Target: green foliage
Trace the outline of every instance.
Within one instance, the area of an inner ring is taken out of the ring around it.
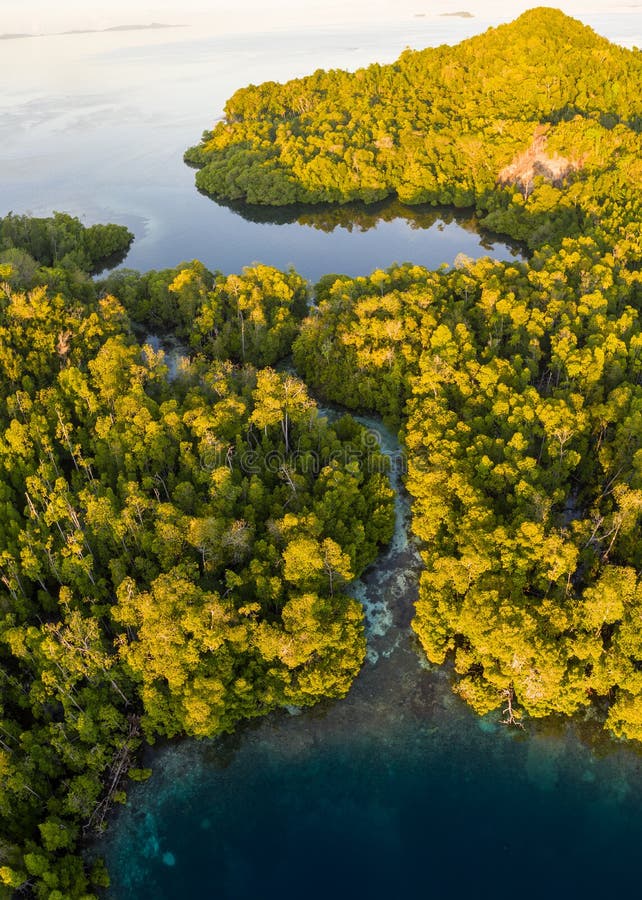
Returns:
[[[272,365],[289,353],[300,323],[307,311],[307,283],[293,271],[283,273],[271,267],[258,265],[244,270],[242,275],[217,276],[213,289],[203,298],[192,325],[190,337],[192,347],[209,357],[230,358],[239,363],[251,362],[257,366]],[[180,277],[172,285],[172,290],[180,290],[175,286]]]
[[[642,559],[637,534],[642,511],[640,354],[642,329],[639,318],[641,276],[634,261],[623,252],[603,254],[596,239],[565,240],[559,252],[536,253],[530,264],[459,261],[458,267],[434,273],[406,265],[354,280],[335,275],[318,285],[319,306],[304,323],[294,348],[295,361],[314,386],[334,400],[372,407],[402,427],[409,458],[408,488],[413,497],[413,531],[422,540],[424,565],[414,627],[430,660],[439,664],[452,655],[459,694],[481,713],[497,707],[510,695],[531,716],[609,709],[604,724],[618,735],[640,739],[641,647],[636,625],[642,609],[639,581]]]
[[[241,275],[224,275],[210,272],[197,260],[168,270],[152,271],[142,274],[129,270],[117,270],[99,284],[101,293],[117,295],[126,308],[133,322],[155,332],[170,333],[185,340],[193,350],[210,358],[229,359],[239,363],[251,363],[257,366],[272,365],[289,353],[300,322],[307,311],[308,286],[304,279],[292,270],[286,273],[264,265],[248,266]]]
[[[75,270],[91,273],[99,271],[110,258],[125,253],[130,247],[133,237],[126,227],[113,224],[86,227],[76,218],[64,213],[56,212],[49,218],[36,218],[9,214],[0,220],[0,260],[11,262],[17,270],[16,286],[23,288],[33,287],[33,277],[40,266],[67,272]]]
[[[238,721],[288,704],[307,705],[346,693],[365,656],[362,608],[349,595],[349,584],[391,536],[394,507],[381,456],[368,447],[364,430],[349,418],[331,428],[298,378],[234,363],[272,361],[287,352],[307,304],[307,287],[298,275],[257,266],[240,276],[210,276],[198,262],[171,273],[150,273],[147,292],[176,299],[170,314],[190,324],[195,357],[172,382],[161,353],[135,343],[123,305],[103,289],[89,291],[81,305],[68,284],[61,294],[40,287],[18,292],[5,283],[0,294],[0,743],[0,830],[3,836],[2,885],[12,889],[28,885],[35,897],[88,897],[107,880],[100,865],[87,872],[77,850],[80,840],[104,826],[111,803],[124,801],[123,778],[143,779],[150,773],[135,766],[141,741],[179,734],[209,736],[233,728]],[[134,313],[141,276],[125,273],[114,278]],[[292,571],[294,557],[308,576]]]
[[[227,277],[195,261],[161,272],[117,271],[97,286],[88,276],[107,255],[128,247],[131,235],[115,225],[89,228],[62,213],[41,221],[10,215],[0,222],[0,823],[3,839],[0,891],[22,890],[42,898],[90,897],[109,880],[100,863],[88,871],[77,851],[81,839],[104,827],[111,803],[124,801],[123,780],[149,777],[136,763],[141,741],[176,735],[211,736],[278,707],[345,695],[365,656],[363,613],[349,586],[393,533],[392,495],[383,459],[349,415],[329,426],[301,379],[269,369],[291,351],[299,371],[316,391],[353,409],[374,409],[400,429],[408,452],[414,526],[425,564],[413,626],[430,661],[452,658],[458,693],[480,713],[510,701],[514,715],[589,712],[617,736],[642,740],[641,550],[638,537],[642,505],[640,154],[640,54],[616,48],[557,11],[540,9],[457,47],[404,53],[396,64],[242,89],[228,102],[225,119],[189,155],[201,187],[219,196],[269,203],[375,200],[395,192],[402,201],[474,205],[487,225],[530,243],[532,259],[514,264],[461,260],[434,273],[406,263],[361,279],[329,274],[316,286],[316,305],[308,310],[308,285],[295,273],[257,266]],[[172,380],[162,352],[138,345],[129,326],[179,334],[194,356]],[[500,174],[507,166],[563,158],[572,163],[561,175]]]
[[[195,178],[199,189],[219,198],[265,204],[373,202],[394,194],[404,203],[475,207],[488,229],[504,232],[535,247],[581,233],[589,223],[603,222],[606,232],[613,232],[615,208],[630,204],[638,209],[641,181],[642,63],[639,53],[616,46],[555,9],[538,8],[523,14],[517,20],[456,45],[405,52],[393,65],[373,65],[350,73],[340,70],[322,71],[282,84],[271,82],[239,89],[226,104],[224,117],[184,158],[199,169]]]

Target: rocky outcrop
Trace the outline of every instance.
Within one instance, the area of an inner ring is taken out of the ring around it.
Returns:
[[[558,187],[574,172],[582,168],[582,160],[566,158],[557,153],[550,155],[546,152],[547,141],[546,132],[541,128],[536,133],[531,144],[528,149],[514,157],[511,163],[500,171],[497,180],[500,185],[512,184],[518,187],[525,197],[529,196],[533,189],[535,178],[539,176]]]

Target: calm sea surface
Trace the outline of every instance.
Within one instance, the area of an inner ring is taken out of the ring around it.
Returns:
[[[441,19],[428,23],[418,19],[389,30],[328,28],[314,32],[223,36],[186,27],[147,31],[41,37],[0,41],[0,211],[46,215],[57,209],[78,215],[87,223],[112,221],[128,225],[137,237],[125,265],[143,270],[174,265],[198,257],[209,267],[234,272],[255,261],[286,267],[291,264],[312,280],[331,270],[356,275],[407,260],[433,267],[452,262],[459,251],[475,258],[490,253],[499,258],[512,258],[505,244],[482,242],[470,223],[447,216],[426,229],[425,216],[418,226],[416,212],[382,205],[364,215],[358,208],[342,214],[333,230],[324,230],[325,216],[306,215],[305,223],[253,221],[251,211],[239,214],[196,193],[193,172],[183,164],[182,155],[221,116],[225,101],[239,86],[268,79],[282,80],[323,67],[357,68],[374,60],[391,61],[408,45],[419,47],[464,37],[483,28],[478,20]]]
[[[397,530],[390,549],[353,589],[368,611],[368,661],[346,700],[299,714],[294,709],[242,727],[235,735],[214,741],[173,743],[150,754],[153,779],[133,788],[102,846],[112,873],[111,898],[169,900],[185,898],[342,898],[639,897],[641,880],[638,861],[642,842],[642,756],[595,734],[590,724],[533,723],[523,735],[500,726],[497,713],[478,720],[450,691],[448,672],[423,666],[409,631],[419,566],[417,552],[407,536],[408,502],[400,491],[397,506]],[[132,227],[137,238],[126,264],[141,269],[166,266],[197,257],[211,267],[233,272],[256,260],[284,267],[291,263],[311,280],[330,270],[358,274],[405,259],[431,266],[452,262],[458,253],[512,258],[504,244],[483,242],[470,221],[390,205],[350,209],[329,231],[325,214],[309,213],[300,221],[261,221],[266,215],[230,210],[198,194],[181,154],[221,115],[224,100],[241,84],[301,75],[319,66],[351,68],[394,59],[403,48],[457,41],[484,28],[479,19],[425,19],[386,29],[340,29],[234,37],[178,29],[3,41],[0,45],[0,213],[69,211],[88,222],[119,221]],[[601,33],[628,46],[642,44],[642,9],[586,18]],[[390,454],[398,453],[395,438],[367,419]]]
[[[88,224],[111,221],[128,225],[137,237],[125,265],[143,270],[170,266],[198,257],[209,267],[231,272],[256,261],[283,267],[291,264],[312,281],[330,271],[357,275],[406,260],[433,267],[452,262],[460,251],[474,258],[489,254],[509,260],[514,253],[502,243],[481,240],[470,221],[449,216],[434,221],[434,215],[384,204],[368,210],[353,208],[338,216],[335,228],[328,231],[325,214],[307,214],[302,221],[253,221],[253,211],[235,212],[204,197],[194,189],[194,172],[182,163],[182,154],[221,116],[225,100],[241,85],[304,75],[318,67],[354,69],[373,61],[392,62],[407,45],[415,48],[458,41],[495,23],[489,19],[419,18],[386,29],[326,27],[315,31],[223,36],[190,28],[52,36],[0,41],[0,214],[12,212],[48,216],[54,209],[77,215]],[[625,15],[593,16],[591,23],[602,33],[629,46],[639,41],[641,11],[631,10]]]

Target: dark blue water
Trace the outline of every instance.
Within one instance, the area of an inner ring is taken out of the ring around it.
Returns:
[[[114,879],[112,897],[170,900],[186,897],[251,898],[454,897],[595,897],[640,896],[639,850],[642,838],[639,785],[635,782],[636,764],[612,754],[603,760],[582,749],[572,735],[513,734],[499,727],[488,733],[460,710],[433,715],[421,705],[421,690],[412,707],[396,718],[392,731],[385,715],[364,730],[358,717],[349,730],[337,735],[325,720],[272,723],[254,735],[242,731],[238,745],[224,741],[217,746],[176,748],[158,761],[154,780],[133,797],[134,809],[117,823],[115,841],[108,856]]]

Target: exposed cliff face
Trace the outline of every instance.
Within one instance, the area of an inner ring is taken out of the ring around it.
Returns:
[[[532,142],[528,149],[514,157],[511,163],[499,172],[497,180],[500,185],[512,184],[518,186],[526,198],[533,190],[535,177],[539,176],[558,187],[570,174],[582,168],[583,159],[569,159],[555,152],[550,156],[546,151],[547,141],[546,132],[540,128],[536,132]]]

